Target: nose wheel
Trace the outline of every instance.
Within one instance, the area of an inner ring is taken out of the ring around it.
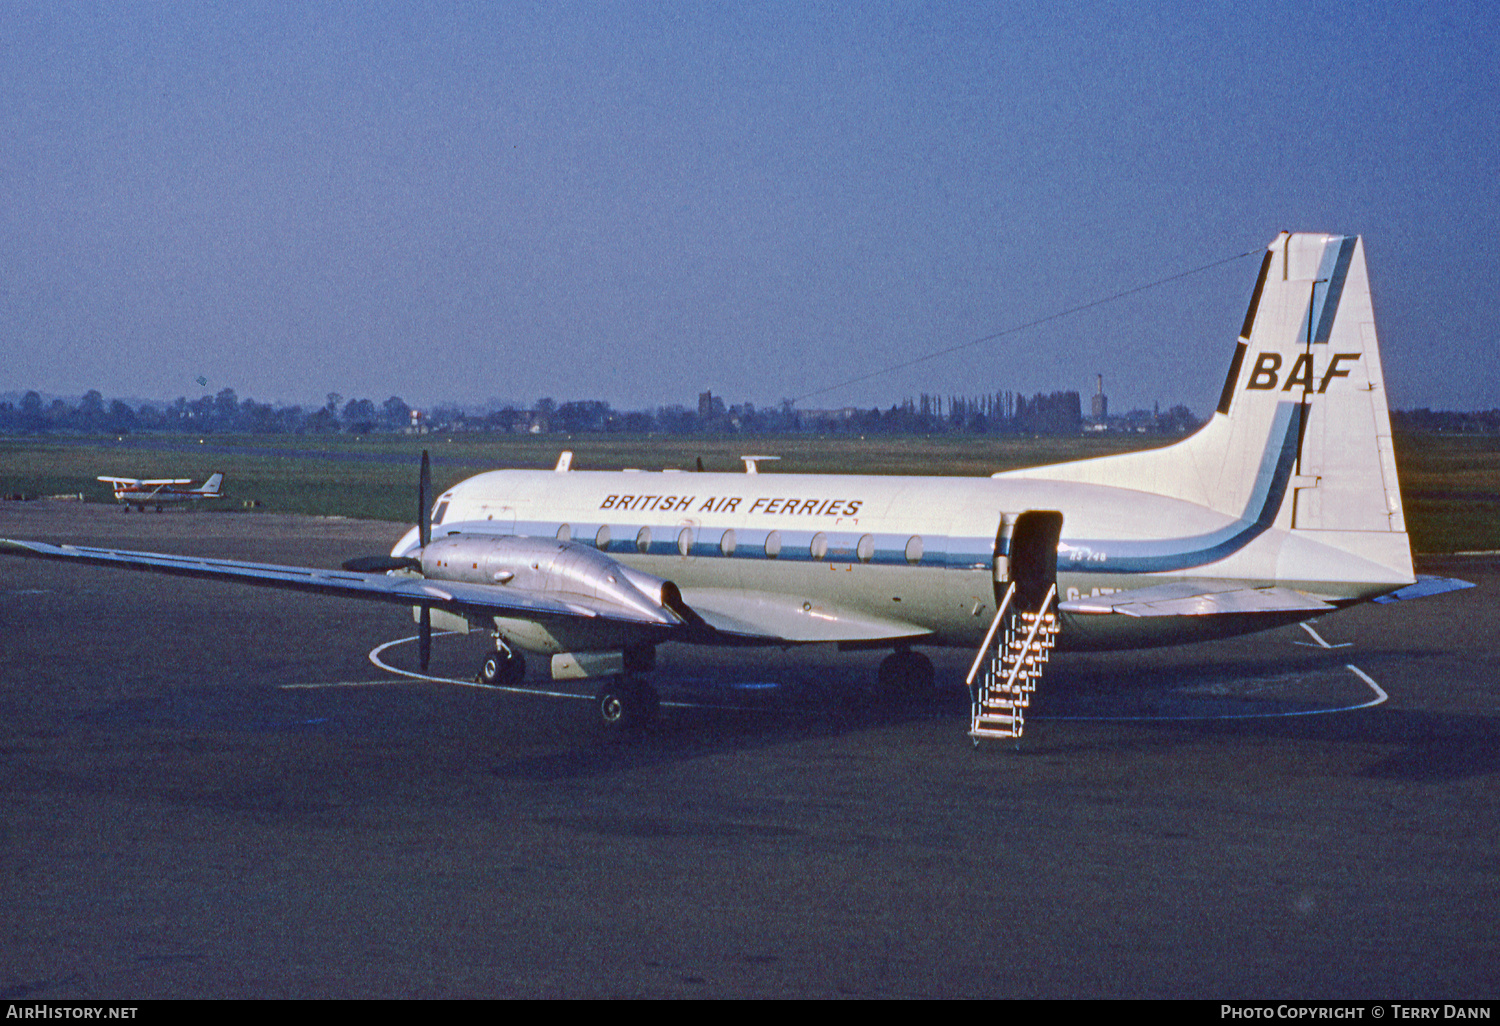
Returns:
[[[618,676],[608,678],[596,694],[595,707],[603,727],[609,732],[618,733],[640,728],[654,719],[659,709],[659,698],[655,689],[648,683],[637,678]]]

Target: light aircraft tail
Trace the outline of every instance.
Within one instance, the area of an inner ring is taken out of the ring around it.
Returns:
[[[215,472],[207,480],[200,490],[201,494],[206,497],[215,497],[220,495],[224,475],[219,472]]]
[[[1195,502],[1262,527],[1307,532],[1310,539],[1411,577],[1411,559],[1395,465],[1386,396],[1362,242],[1358,236],[1281,233],[1266,252],[1216,411],[1207,425],[1185,440],[1164,448],[1039,469],[1024,476],[1102,484],[1151,492]]]

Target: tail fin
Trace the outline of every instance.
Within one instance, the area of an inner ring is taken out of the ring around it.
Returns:
[[[1215,417],[1227,424],[1226,455],[1243,460],[1272,441],[1283,418],[1295,425],[1292,473],[1276,518],[1278,526],[1301,530],[1405,533],[1405,526],[1391,440],[1391,432],[1363,247],[1360,237],[1284,233],[1268,248]]]
[[[1411,562],[1391,440],[1391,430],[1362,241],[1358,236],[1281,233],[1266,252],[1217,409],[1208,424],[1187,439],[1166,448],[1038,469],[1024,476],[1112,485],[1185,499],[1260,525],[1310,533],[1309,538],[1410,575]]]
[[[200,490],[203,495],[210,496],[216,496],[220,494],[224,474],[215,471],[207,480]]]

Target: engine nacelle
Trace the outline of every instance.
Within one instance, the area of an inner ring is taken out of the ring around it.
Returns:
[[[680,596],[672,583],[626,567],[592,547],[575,542],[510,536],[454,535],[434,540],[419,553],[425,578],[518,589],[565,600],[576,599],[593,608],[615,607],[656,623],[675,625],[683,622]]]

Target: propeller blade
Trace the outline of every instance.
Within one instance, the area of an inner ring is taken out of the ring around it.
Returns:
[[[423,671],[427,671],[430,661],[432,635],[431,616],[431,608],[426,605],[421,606],[419,638],[419,653],[420,667]]]
[[[421,571],[422,567],[420,560],[412,557],[396,557],[385,555],[374,555],[350,559],[341,564],[344,570],[365,573],[377,573],[403,569]]]
[[[431,476],[428,450],[423,450],[419,480],[417,525],[419,529],[419,544],[424,548],[431,542],[430,508],[431,504]]]

